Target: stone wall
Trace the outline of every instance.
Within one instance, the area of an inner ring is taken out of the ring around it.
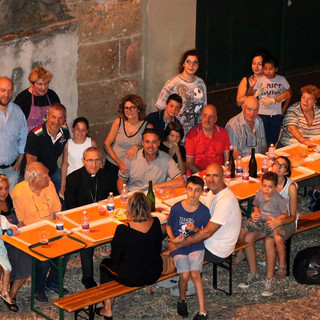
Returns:
[[[103,146],[104,140],[117,114],[117,110],[120,99],[128,93],[135,93],[141,95],[142,59],[142,23],[141,4],[139,0],[110,0],[106,1],[62,0],[66,13],[78,19],[78,34],[79,40],[78,53],[77,80],[79,101],[77,114],[88,118],[91,126],[90,134],[98,143],[99,147]]]

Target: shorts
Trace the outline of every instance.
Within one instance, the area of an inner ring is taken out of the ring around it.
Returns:
[[[204,250],[199,250],[189,253],[188,255],[178,254],[173,257],[177,270],[179,274],[186,272],[195,271],[202,271],[203,262],[204,258]]]
[[[257,222],[253,222],[251,218],[250,218],[243,222],[243,227],[246,231],[251,232],[260,231],[264,233],[265,235],[271,237],[269,238],[274,238],[274,236],[281,236],[284,240],[285,238],[285,232],[283,226],[281,225],[272,230],[269,229],[265,224],[267,220],[263,219],[261,219]]]

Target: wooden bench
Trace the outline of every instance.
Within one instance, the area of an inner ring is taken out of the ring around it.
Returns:
[[[293,235],[296,234],[315,228],[320,226],[320,211],[316,211],[299,217],[298,223],[297,225],[297,229]],[[286,240],[286,256],[287,272],[287,276],[289,276],[290,272],[290,259],[291,247],[291,243],[292,235],[290,238]]]
[[[79,317],[84,318],[83,315],[79,316],[79,312],[84,311],[87,315],[89,320],[94,319],[95,309],[96,304],[107,299],[115,298],[142,288],[144,287],[128,287],[115,281],[112,281],[107,283],[72,294],[56,300],[52,303],[56,306],[68,312],[75,312],[75,319]],[[213,264],[213,288],[224,292],[228,295],[232,295],[232,255],[228,256],[222,264]],[[218,279],[217,268],[220,267],[229,271],[229,292],[218,288]],[[247,247],[249,243],[239,240],[236,245],[234,253]],[[166,275],[161,275],[157,282],[159,282],[177,275],[177,272]],[[208,262],[204,262],[205,265]]]

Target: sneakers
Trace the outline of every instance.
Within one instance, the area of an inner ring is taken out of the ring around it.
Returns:
[[[276,284],[274,278],[269,278],[271,279],[266,279],[265,286],[263,292],[261,294],[262,296],[267,297],[272,296],[273,294],[273,292],[276,288]]]
[[[246,281],[242,283],[241,283],[237,286],[240,288],[247,288],[251,285],[257,282],[259,282],[258,275],[258,273],[256,272],[250,272],[247,277]]]
[[[177,311],[178,315],[183,316],[181,317],[186,318],[188,317],[187,302],[184,300],[179,300],[177,304]]]
[[[186,296],[191,296],[196,294],[196,292],[194,284],[192,281],[188,281],[188,285],[187,289]],[[179,288],[177,285],[176,287],[171,289],[170,292],[171,295],[176,297],[180,297],[180,293]]]
[[[200,314],[199,312],[194,316],[193,320],[207,320],[208,318],[208,314],[204,315],[205,314]]]

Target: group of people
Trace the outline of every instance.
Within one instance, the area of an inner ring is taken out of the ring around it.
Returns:
[[[286,145],[296,141],[308,145],[312,144],[312,136],[320,134],[319,111],[316,103],[320,90],[313,85],[303,86],[301,101],[289,107],[291,89],[285,78],[277,75],[278,66],[275,58],[266,56],[263,52],[256,53],[252,60],[253,75],[242,78],[238,89],[237,103],[243,110],[227,122],[225,129],[217,125],[218,107],[207,103],[206,87],[203,80],[195,75],[199,67],[199,54],[194,50],[189,50],[182,55],[179,74],[165,84],[157,100],[156,111],[146,116],[146,104],[141,97],[131,93],[121,99],[118,109],[119,117],[115,119],[104,143],[107,158],[104,165],[102,154],[94,140],[88,137],[89,123],[85,117],[76,118],[72,125],[73,138],[66,124],[67,113],[58,96],[49,86],[52,76],[49,71],[41,67],[34,68],[29,75],[30,87],[18,94],[13,104],[14,84],[10,78],[0,77],[0,197],[1,223],[3,231],[26,225],[45,219],[53,220],[56,212],[96,202],[107,198],[110,192],[117,196],[125,183],[129,191],[147,191],[150,180],[154,189],[186,187],[188,199],[174,205],[167,227],[175,262],[180,274],[178,312],[181,316],[187,316],[186,291],[189,278],[194,281],[199,301],[199,310],[194,319],[207,319],[203,286],[200,274],[203,259],[217,263],[221,262],[232,253],[239,235],[251,244],[245,251],[251,271],[241,287],[246,288],[258,279],[254,245],[257,240],[264,238],[267,255],[267,279],[264,295],[271,295],[274,289],[274,268],[277,251],[279,256],[278,276],[286,274],[284,241],[294,230],[297,213],[297,186],[290,178],[290,161],[284,157],[277,158],[272,167],[274,173],[263,177],[261,194],[256,196],[252,218],[246,222],[241,231],[241,216],[237,199],[224,182],[223,165],[231,144],[235,155],[248,156],[252,148],[263,154],[270,143]],[[101,281],[107,281],[112,278],[125,284],[137,286],[152,283],[159,277],[162,269],[154,266],[161,262],[161,236],[159,220],[151,217],[147,198],[137,192],[129,198],[128,213],[129,225],[118,227],[112,245],[111,257],[101,264]],[[19,289],[31,273],[31,257],[6,243],[2,248],[2,255],[9,258],[0,260],[4,274],[1,295],[11,311],[19,310],[15,300]],[[45,289],[58,292],[58,274],[53,261],[37,262],[36,299],[41,302],[48,301]],[[93,258],[94,248],[80,251],[82,270],[82,283],[87,289],[95,286]],[[203,180],[191,175],[206,169],[205,181],[209,190],[207,208],[198,200],[203,190]],[[126,261],[135,262],[148,277],[141,274],[129,275]],[[112,317],[112,301],[105,301],[105,307],[96,311],[105,318]],[[156,256],[145,261],[146,248]],[[239,263],[246,255],[241,252],[236,258]],[[285,199],[278,209],[281,196]],[[62,167],[57,165],[62,155]],[[66,266],[69,255],[63,259]],[[121,261],[120,253],[127,258]],[[189,177],[185,186],[185,176]]]

